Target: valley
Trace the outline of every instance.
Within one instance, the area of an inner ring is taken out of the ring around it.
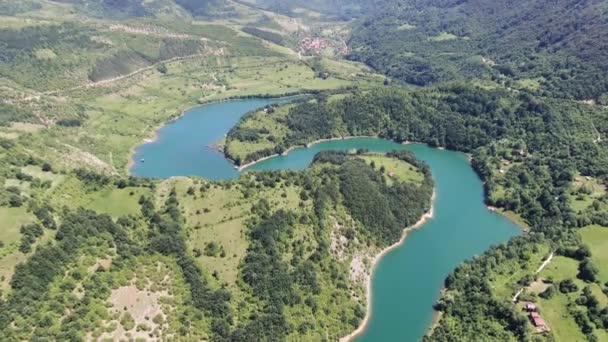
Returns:
[[[602,1],[485,1],[335,0],[329,1],[193,0],[0,0],[0,340],[257,341],[493,340],[508,341],[608,341],[608,284],[605,249],[608,238],[608,167],[605,53],[608,6]]]

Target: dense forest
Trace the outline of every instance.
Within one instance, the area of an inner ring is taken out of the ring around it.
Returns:
[[[545,0],[523,1],[412,1],[390,0],[377,7],[373,14],[365,17],[356,26],[349,44],[354,48],[350,58],[364,62],[395,79],[421,86],[448,80],[480,77],[489,78],[541,94],[581,100],[593,99],[604,103],[608,92],[607,71],[604,62],[608,57],[605,47],[608,43],[608,6],[605,1]]]
[[[194,16],[211,16],[224,7],[228,3],[222,0],[154,0],[150,1],[136,0],[51,0],[56,2],[73,4],[77,9],[95,16],[106,18],[125,19],[131,17],[162,16],[164,11],[174,11],[179,8]]]

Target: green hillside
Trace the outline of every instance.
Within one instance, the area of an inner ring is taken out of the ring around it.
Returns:
[[[485,184],[486,203],[526,227],[528,233],[463,264],[446,279],[446,288],[435,307],[443,314],[427,341],[478,340],[569,340],[565,336],[584,336],[590,340],[606,334],[607,304],[601,246],[605,244],[603,231],[608,224],[606,215],[608,204],[605,188],[608,175],[608,151],[604,141],[608,109],[567,101],[539,98],[506,90],[459,84],[408,91],[390,87],[338,97],[319,96],[297,104],[276,108],[272,113],[258,112],[245,117],[228,135],[224,153],[238,163],[246,163],[321,139],[349,136],[379,136],[399,142],[412,141],[471,153],[471,163]],[[514,305],[511,299],[522,288],[521,300],[536,301],[554,334],[540,334],[529,324],[520,304]],[[578,291],[568,296],[543,297],[542,292],[553,285],[556,289],[562,281],[576,282],[579,290],[589,286],[593,293]],[[535,272],[552,251],[559,257],[549,264],[550,274]],[[593,233],[584,233],[584,242],[577,236],[580,228],[596,224]]]
[[[307,1],[303,0],[292,0],[288,1],[274,0],[238,0],[237,2],[258,7],[277,12],[296,16],[322,15],[341,20],[349,20],[354,18],[363,16],[371,10],[382,3],[381,1],[371,0],[311,0]]]
[[[214,182],[193,178],[176,178],[164,181],[108,177],[81,170],[60,175],[34,160],[20,162],[21,150],[8,146],[1,153],[15,157],[3,161],[2,178],[21,186],[2,190],[0,200],[1,224],[2,300],[0,304],[0,338],[5,341],[51,339],[64,340],[142,338],[176,339],[191,341],[204,339],[241,341],[264,339],[320,340],[325,337],[335,340],[355,329],[364,315],[366,282],[374,255],[400,238],[402,229],[412,224],[429,209],[433,185],[428,168],[405,151],[388,157],[333,153],[320,154],[309,171],[248,173],[233,182]],[[363,158],[374,158],[407,171],[411,176],[395,177],[387,185],[385,172],[374,168]],[[369,213],[377,215],[371,225]]]
[[[608,92],[607,73],[604,62],[608,57],[605,47],[608,43],[608,4],[604,1],[547,0],[519,1],[455,1],[451,0],[433,1],[412,1],[390,0],[377,7],[374,13],[362,19],[356,26],[350,42],[353,49],[352,58],[366,63],[394,78],[416,85],[425,85],[447,80],[479,77],[488,78],[507,83],[511,87],[520,87],[538,94],[585,100],[605,101]]]
[[[246,173],[231,181],[211,181],[190,176],[156,180],[128,176],[134,147],[152,138],[158,128],[194,106],[230,99],[308,94],[291,103],[250,112],[219,142],[225,155],[239,166],[322,139],[369,135],[402,143],[413,142],[469,153],[471,164],[483,182],[485,204],[523,226],[525,234],[463,263],[448,276],[435,307],[439,314],[425,341],[608,341],[608,187],[608,2],[600,0],[331,0],[0,0],[0,341],[163,340],[190,341],[334,341],[354,331],[366,314],[366,286],[373,258],[430,209],[433,184],[428,167],[406,151],[384,155],[361,151],[320,153],[307,170]],[[525,301],[534,302],[552,331],[537,331],[522,308]]]

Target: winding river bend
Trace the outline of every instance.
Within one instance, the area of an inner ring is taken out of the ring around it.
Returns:
[[[430,148],[423,145],[402,145],[386,140],[370,138],[351,139],[322,142],[309,148],[297,148],[285,156],[275,157],[253,165],[248,170],[303,169],[309,165],[316,153],[325,150],[346,150],[366,148],[372,151],[385,152],[397,149],[407,149],[429,164],[436,184],[436,197],[434,205],[434,217],[419,229],[410,233],[405,243],[387,254],[379,263],[372,276],[371,317],[363,333],[355,341],[417,341],[424,335],[431,323],[434,312],[432,307],[439,294],[446,276],[460,263],[466,259],[482,253],[492,245],[504,242],[521,232],[519,228],[504,217],[490,211],[484,206],[482,183],[470,166],[466,154]],[[186,112],[184,116],[160,129],[156,141],[139,147],[134,154],[135,163],[131,169],[132,175],[159,178],[195,175],[217,180],[233,178],[239,174],[220,152],[207,147],[219,141],[243,114],[251,110],[281,100],[252,99],[217,103],[198,107]]]

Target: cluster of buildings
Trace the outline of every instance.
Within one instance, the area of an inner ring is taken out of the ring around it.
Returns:
[[[532,323],[536,328],[538,332],[549,332],[550,330],[545,321],[541,316],[535,303],[531,302],[526,302],[524,305],[524,310],[529,313],[529,317]]]
[[[299,50],[304,53],[311,52],[315,53],[319,53],[328,47],[329,47],[329,41],[323,38],[319,38],[305,37],[300,42],[299,46]]]

